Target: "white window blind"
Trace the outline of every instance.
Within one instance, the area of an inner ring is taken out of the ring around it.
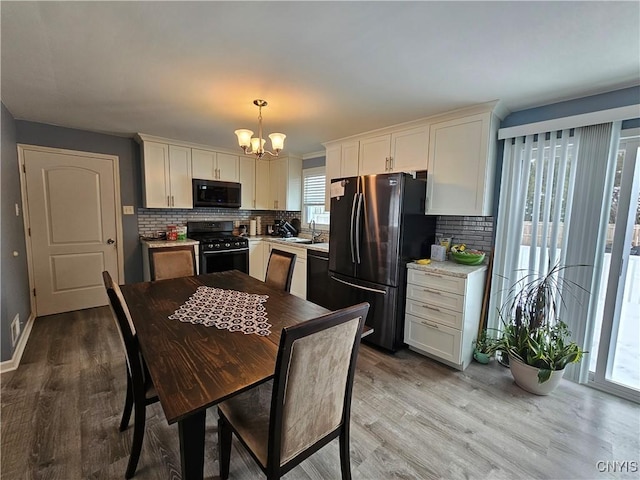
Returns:
[[[325,180],[326,176],[324,167],[318,167],[303,170],[303,221],[307,223],[315,221],[317,225],[328,226],[330,222],[329,212],[325,212]]]

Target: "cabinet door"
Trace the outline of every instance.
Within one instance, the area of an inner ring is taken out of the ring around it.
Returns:
[[[192,172],[193,178],[211,180],[216,180],[216,152],[196,149],[192,149]]]
[[[392,172],[409,172],[423,170],[427,170],[428,156],[429,132],[429,125],[423,126],[399,132],[392,134],[391,140],[392,144],[391,165]]]
[[[292,280],[290,293],[303,299],[306,299],[306,293],[307,287],[306,283],[307,279],[307,269],[306,258],[300,258],[299,255],[296,259]]]
[[[235,182],[239,182],[239,156],[222,153],[217,153],[217,179],[222,181]]]
[[[259,280],[264,281],[265,277],[265,264],[264,260],[265,254],[265,243],[261,241],[249,241],[249,275]]]
[[[291,211],[300,211],[302,208],[302,159],[297,157],[288,157],[283,160],[284,166],[282,171],[286,172],[282,180],[284,183],[283,189],[284,187],[285,203],[283,204],[279,204],[279,209]]]
[[[191,148],[169,145],[169,159],[171,208],[193,208],[192,187],[191,152]]]
[[[170,204],[169,167],[169,146],[166,144],[162,144],[154,142],[143,142],[143,149],[144,190],[144,206],[147,208],[168,208]]]
[[[239,179],[242,186],[241,189],[241,209],[256,209],[256,204],[255,192],[256,190],[256,160],[252,157],[243,156],[239,158]]]
[[[490,158],[488,146],[490,130],[491,113],[477,115],[431,125],[430,137],[427,198],[426,214],[455,215],[490,215],[492,206],[491,202],[493,187],[493,168],[488,172],[489,161],[493,166],[494,159]]]
[[[269,161],[270,167],[270,187],[271,209],[278,210],[286,210],[286,200],[287,198],[286,194],[287,168],[286,159],[282,158]]]
[[[457,365],[461,364],[461,331],[432,322],[407,314],[405,317],[405,335],[404,340],[408,344],[449,362]]]
[[[382,136],[361,140],[359,146],[359,175],[364,175],[384,173],[388,171],[389,165],[389,160],[391,148],[391,135],[382,135]]]
[[[359,175],[359,148],[360,142],[358,141],[356,141],[342,144],[341,161],[341,172],[340,177],[351,177]]]
[[[261,160],[256,160],[255,167],[255,176],[256,180],[255,193],[255,199],[256,203],[255,208],[259,210],[273,210],[273,202],[270,201],[270,162],[263,159]]]

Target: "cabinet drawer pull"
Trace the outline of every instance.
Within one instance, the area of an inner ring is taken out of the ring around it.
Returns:
[[[425,304],[422,305],[423,308],[439,312],[441,312],[441,310],[435,307],[430,306]]]
[[[171,205],[170,200],[170,196],[167,196],[167,206],[170,207]]]
[[[441,295],[442,294],[441,292],[428,289],[423,289],[424,292],[433,294],[437,295]]]
[[[437,324],[432,324],[428,322],[424,321],[421,321],[421,323],[427,326],[437,329],[439,328]]]

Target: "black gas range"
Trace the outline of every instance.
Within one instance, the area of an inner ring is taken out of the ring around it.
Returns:
[[[187,223],[188,237],[199,242],[200,273],[210,273],[236,269],[248,274],[249,262],[249,245],[247,239],[233,234],[233,221],[196,221]]]

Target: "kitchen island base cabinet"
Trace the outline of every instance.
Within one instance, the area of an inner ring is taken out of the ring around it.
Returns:
[[[472,360],[473,343],[477,336],[486,275],[486,266],[466,266],[448,262],[434,265],[420,266],[413,264],[408,265],[404,340],[412,350],[428,356],[457,369],[464,370]]]

